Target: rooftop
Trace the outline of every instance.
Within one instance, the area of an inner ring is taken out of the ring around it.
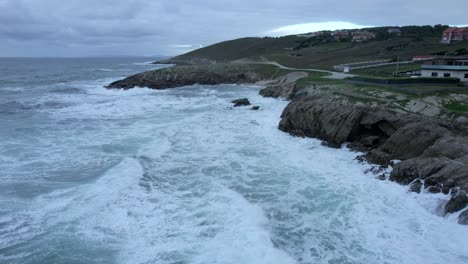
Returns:
[[[468,71],[468,65],[463,66],[459,65],[427,65],[423,64],[421,67],[421,69],[430,70],[443,70],[460,71]]]

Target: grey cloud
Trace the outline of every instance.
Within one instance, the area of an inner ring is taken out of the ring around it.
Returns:
[[[63,56],[96,55],[105,53],[145,55],[150,54],[166,54],[171,55],[185,51],[182,47],[205,45],[215,42],[245,36],[255,36],[276,28],[293,24],[333,21],[345,21],[363,25],[393,25],[416,24],[467,24],[465,12],[468,8],[468,2],[464,0],[446,0],[443,5],[452,7],[450,12],[441,12],[438,1],[432,0],[355,0],[351,1],[331,0],[327,1],[317,0],[239,0],[235,1],[217,0],[117,0],[0,0],[0,40],[0,56],[23,56],[58,55]]]

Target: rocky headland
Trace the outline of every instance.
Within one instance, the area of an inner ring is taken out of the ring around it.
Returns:
[[[109,84],[106,88],[127,89],[138,87],[145,87],[153,89],[165,89],[192,85],[197,84],[206,85],[229,84],[249,84],[272,78],[272,73],[268,71],[259,70],[259,66],[251,65],[229,64],[204,64],[202,65],[184,65],[149,71],[134,75],[124,79]]]

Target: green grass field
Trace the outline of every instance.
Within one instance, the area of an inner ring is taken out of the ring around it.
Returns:
[[[440,43],[441,33],[436,32],[424,37],[415,37],[408,33],[401,37],[396,37],[385,39],[373,40],[362,43],[354,43],[350,41],[329,41],[322,43],[313,42],[309,39],[294,35],[277,38],[243,38],[219,43],[181,55],[174,59],[189,60],[193,58],[207,59],[218,62],[228,62],[240,59],[260,60],[264,59],[277,62],[286,66],[300,68],[312,68],[332,70],[335,65],[374,60],[392,60],[398,57],[402,60],[410,60],[415,56],[437,54],[454,54],[458,51],[468,48],[468,41],[445,44]],[[355,73],[372,76],[389,76],[396,70],[394,66],[356,71]],[[420,64],[409,64],[400,66],[400,71],[418,69]]]

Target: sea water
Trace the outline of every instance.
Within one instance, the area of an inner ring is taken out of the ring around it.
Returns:
[[[377,180],[373,174],[365,172],[371,167],[354,160],[359,154],[346,149],[333,149],[322,146],[319,140],[293,137],[278,130],[277,126],[287,101],[259,97],[257,86],[233,85],[205,86],[198,85],[168,90],[133,89],[129,90],[107,90],[102,86],[125,76],[162,66],[146,64],[144,58],[102,59],[0,59],[0,263],[55,263],[202,264],[217,263],[254,264],[325,263],[329,264],[392,263],[468,263],[468,227],[456,224],[456,215],[437,216],[438,205],[448,198],[442,195],[408,193],[407,188],[391,182]],[[247,107],[231,108],[230,100],[247,97],[260,111],[252,111]]]

